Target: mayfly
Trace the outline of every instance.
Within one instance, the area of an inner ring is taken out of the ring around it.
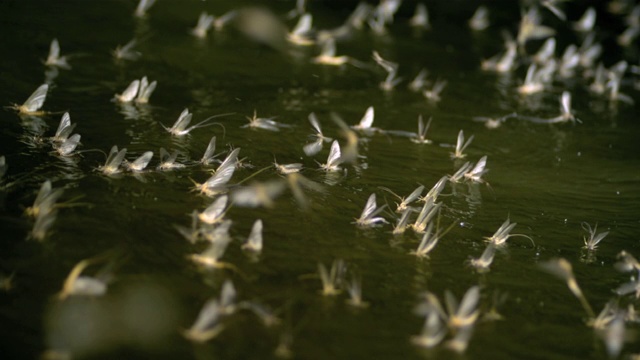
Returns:
[[[138,92],[140,85],[140,80],[133,80],[129,85],[122,93],[123,94],[116,94],[115,97],[116,100],[123,103],[128,103],[134,100]]]
[[[102,172],[103,174],[108,175],[112,175],[121,172],[120,167],[123,161],[128,149],[124,148],[118,152],[118,147],[114,145],[111,149],[104,165],[99,167],[98,170]]]
[[[453,158],[461,159],[466,157],[466,154],[463,153],[468,146],[470,145],[474,138],[474,135],[470,136],[465,142],[464,134],[463,130],[460,130],[458,134],[455,150],[455,152],[450,154],[452,159]]]
[[[425,321],[420,334],[411,338],[412,343],[415,345],[426,348],[431,348],[436,346],[442,342],[447,333],[447,328],[443,325],[441,314],[435,310],[429,310],[425,317]]]
[[[382,217],[376,216],[381,213],[385,209],[387,205],[386,204],[378,207],[376,203],[376,196],[373,192],[369,197],[365,206],[359,218],[355,220],[355,224],[362,227],[366,227],[373,226],[379,223],[389,223]]]
[[[324,136],[318,120],[315,113],[310,113],[308,119],[310,123],[315,131],[315,134],[311,135],[316,140],[303,146],[303,150],[307,156],[312,156],[318,153],[322,148],[324,142],[331,142],[332,139]]]
[[[348,141],[340,157],[340,162],[355,163],[359,156],[358,151],[358,147],[359,139],[357,134],[335,113],[331,113],[332,120],[338,125],[340,129],[340,134]]]
[[[572,293],[578,298],[587,314],[591,318],[595,318],[595,314],[583,293],[576,280],[570,263],[565,258],[559,258],[540,264],[541,268],[551,274],[561,279],[565,282]]]
[[[146,167],[147,167],[153,156],[153,152],[152,151],[148,151],[142,154],[142,155],[132,162],[129,162],[125,161],[124,164],[127,169],[132,172],[140,172],[144,171]]]
[[[282,194],[286,188],[286,182],[282,179],[278,178],[278,179],[269,181],[262,183],[256,183],[233,191],[231,194],[232,201],[239,206],[250,207],[256,207],[260,206],[269,207],[273,207],[275,198],[276,198]]]
[[[427,89],[423,90],[423,94],[426,99],[432,102],[438,102],[442,99],[440,95],[441,93],[447,85],[448,81],[438,79],[434,84],[431,89]]]
[[[408,209],[410,204],[416,200],[419,199],[424,189],[423,184],[415,189],[406,197],[402,197],[398,195],[388,188],[380,186],[379,188],[388,192],[396,197],[400,199],[400,203],[396,203],[397,207],[395,211],[398,213],[401,213]]]
[[[350,305],[359,308],[364,308],[368,307],[368,303],[363,301],[362,296],[362,283],[361,276],[353,274],[350,281],[346,283],[346,288],[350,298],[346,302]]]
[[[254,223],[250,234],[246,242],[242,245],[242,249],[255,253],[261,253],[263,246],[263,238],[262,234],[263,226],[262,220],[258,219]]]
[[[209,247],[199,254],[190,255],[191,260],[203,266],[215,268],[228,268],[235,269],[233,265],[219,261],[224,254],[228,245],[231,240],[231,238],[228,233],[228,226],[220,227],[210,230],[216,233],[215,241],[210,241]],[[230,222],[226,224],[230,224]]]
[[[515,41],[514,42],[509,34],[505,42],[506,49],[507,49],[504,53],[500,53],[488,59],[483,60],[481,63],[481,69],[487,71],[494,71],[500,73],[505,73],[510,71],[514,68],[515,62],[517,55],[517,45]]]
[[[216,146],[216,136],[213,136],[210,140],[204,154],[200,161],[201,164],[205,165],[209,165],[215,161],[216,155],[214,155],[215,150]]]
[[[179,116],[179,117],[173,125],[173,126],[169,128],[163,125],[162,125],[165,130],[171,134],[175,136],[183,136],[189,134],[192,130],[203,127],[213,125],[222,125],[215,123],[211,123],[210,120],[219,117],[223,116],[230,115],[229,113],[225,114],[215,115],[208,118],[192,126],[188,127],[191,121],[193,114],[189,112],[189,111],[186,107]],[[215,139],[214,142],[214,150],[215,148]]]
[[[287,40],[293,44],[303,46],[309,46],[315,43],[313,39],[309,37],[312,27],[312,21],[313,19],[311,14],[307,13],[300,17],[298,22],[291,32],[287,34]]]
[[[56,146],[56,152],[61,156],[65,157],[74,155],[74,151],[80,142],[81,136],[80,134],[75,134],[66,139],[61,144]]]
[[[545,84],[540,76],[543,70],[538,71],[536,65],[537,64],[531,64],[528,69],[526,75],[525,79],[523,84],[517,88],[518,93],[525,95],[529,95],[533,94],[538,93],[544,90]]]
[[[342,259],[338,259],[333,261],[330,271],[327,271],[326,267],[322,263],[318,263],[318,271],[322,284],[322,294],[326,296],[333,296],[339,294],[341,291],[341,287],[344,280],[343,278],[346,268],[344,261]]]
[[[195,189],[208,196],[212,196],[226,191],[226,184],[231,178],[235,170],[238,159],[238,154],[241,148],[237,148],[232,151],[216,170],[214,175],[212,176],[202,184],[196,183]]]
[[[413,230],[417,233],[424,233],[426,230],[428,225],[439,210],[443,203],[435,203],[435,198],[429,198],[425,203],[415,221],[411,226]]]
[[[398,64],[387,60],[383,59],[377,51],[373,51],[373,55],[372,56],[375,62],[385,70],[388,74],[384,81],[379,84],[380,88],[385,91],[389,91],[393,90],[396,85],[403,79],[397,77]]]
[[[177,150],[170,154],[164,148],[160,148],[160,163],[158,166],[158,170],[172,170],[186,167],[185,165],[177,162],[177,156],[179,155],[179,151]]]
[[[426,228],[423,235],[420,243],[418,247],[415,251],[411,251],[410,254],[420,257],[427,257],[430,252],[434,249],[438,242],[441,237],[438,233],[433,233],[433,224],[431,221]]]
[[[54,136],[51,140],[55,143],[62,143],[66,141],[71,134],[77,124],[71,124],[70,116],[68,112],[65,112],[62,117],[60,121],[59,125]]]
[[[556,31],[549,27],[540,25],[541,17],[537,7],[531,7],[528,12],[522,14],[517,37],[517,45],[524,46],[527,41],[533,39],[543,39],[555,35]]]
[[[45,114],[45,111],[40,111],[46,99],[47,93],[50,85],[43,84],[36,89],[25,102],[21,105],[15,104],[9,107],[16,110],[21,114],[26,115],[33,115],[37,116]]]
[[[67,61],[67,56],[60,56],[60,48],[59,43],[57,39],[53,39],[51,43],[49,53],[44,65],[50,66],[54,66],[66,69],[71,68]]]
[[[473,121],[482,122],[483,122],[486,128],[491,129],[495,129],[501,126],[502,122],[503,123],[510,118],[515,117],[518,115],[514,112],[497,118],[477,116],[472,118]]]
[[[465,162],[454,174],[449,176],[448,178],[450,182],[454,183],[458,183],[463,179],[465,174],[472,169],[473,165],[469,162]]]
[[[278,172],[279,173],[283,175],[286,175],[300,172],[302,170],[303,164],[301,163],[279,164],[278,163],[274,161],[274,166]]]
[[[475,323],[479,315],[478,304],[480,297],[480,290],[479,286],[474,286],[467,290],[459,305],[452,293],[447,290],[445,293],[445,303],[448,315],[448,324],[451,329],[459,329],[471,326]]]
[[[341,153],[340,146],[337,140],[334,140],[332,144],[328,158],[326,163],[320,165],[321,169],[322,169],[328,172],[334,172],[342,170],[339,165],[342,163]]]
[[[203,11],[199,16],[197,24],[195,28],[191,30],[191,34],[197,37],[202,39],[206,38],[208,30],[213,26],[214,16],[210,15]]]
[[[135,98],[136,103],[143,104],[147,104],[150,97],[156,88],[157,84],[157,81],[152,81],[154,82],[149,83],[147,78],[145,75],[140,81],[138,93],[136,99]]]
[[[397,221],[397,222],[392,232],[392,234],[397,235],[403,234],[405,232],[408,225],[409,219],[413,211],[411,208],[406,208],[402,213]]]
[[[134,38],[123,46],[118,45],[115,50],[112,51],[112,54],[116,60],[127,60],[134,61],[138,59],[141,55],[140,51],[133,50],[137,44],[137,40]]]
[[[419,198],[419,201],[426,202],[430,199],[433,199],[433,201],[437,200],[444,188],[449,177],[445,175],[445,176],[441,177],[436,183],[427,193],[424,197]]]
[[[428,10],[426,6],[422,3],[417,3],[414,14],[412,18],[410,18],[409,23],[412,27],[425,29],[429,29],[431,27],[430,23]]]
[[[280,128],[284,127],[288,127],[288,125],[276,122],[271,118],[263,118],[257,117],[257,113],[255,109],[254,112],[253,117],[246,117],[249,122],[248,124],[242,126],[242,128],[258,128],[275,132],[280,131]]]
[[[475,259],[470,259],[469,264],[475,268],[480,272],[487,271],[492,263],[495,255],[496,247],[493,243],[489,243],[479,258]]]
[[[213,298],[205,303],[193,325],[188,329],[183,331],[182,334],[188,339],[195,342],[206,342],[216,337],[224,330],[224,326],[221,322],[222,314],[220,310],[220,306],[217,299]]]
[[[554,118],[542,121],[542,122],[547,123],[558,123],[571,121],[572,122],[580,121],[576,118],[572,112],[571,103],[571,95],[568,91],[564,91],[561,96],[560,101],[560,105],[561,115]]]
[[[486,183],[482,178],[483,175],[489,171],[486,167],[487,156],[482,156],[478,161],[475,166],[464,174],[464,178],[470,181],[477,183]]]
[[[198,214],[198,218],[204,223],[211,225],[216,224],[222,221],[227,210],[228,199],[228,195],[222,195],[206,208],[203,212]]]
[[[510,223],[510,219],[508,217],[505,221],[493,235],[489,237],[485,237],[486,241],[498,247],[504,245],[510,237],[518,237],[516,236],[524,237],[528,239],[533,243],[533,239],[527,235],[521,234],[509,234],[515,227],[518,223]]]
[[[469,27],[473,30],[480,31],[484,30],[489,27],[490,23],[489,18],[489,12],[487,6],[479,6],[476,10],[471,18],[468,23]]]
[[[426,138],[426,136],[432,120],[432,118],[429,118],[428,123],[427,121],[426,127],[423,121],[422,115],[419,115],[418,120],[418,131],[415,135],[410,138],[411,141],[418,144],[431,144],[432,140]]]
[[[352,129],[364,132],[365,133],[370,133],[378,130],[377,128],[373,128],[372,125],[374,121],[375,114],[373,106],[369,106],[366,111],[364,115],[360,121],[357,125],[352,126]]]
[[[589,237],[587,239],[586,235],[583,239],[584,241],[584,248],[589,250],[593,250],[597,249],[598,245],[609,233],[609,231],[604,232],[597,234],[597,224],[592,228],[588,223],[584,222],[581,224],[583,229],[589,233]]]
[[[321,53],[317,56],[313,58],[313,63],[319,64],[336,66],[340,66],[353,60],[348,56],[336,56],[336,49],[335,40],[333,37],[329,37],[322,42]]]
[[[52,185],[50,180],[45,180],[42,184],[32,206],[25,209],[25,213],[30,216],[37,218],[42,214],[46,214],[53,211],[56,202],[62,195],[64,190],[61,188],[53,189]]]
[[[48,231],[53,225],[56,219],[57,215],[57,210],[53,208],[47,212],[43,212],[39,213],[36,219],[32,229],[28,237],[37,241],[43,241],[47,235]]]
[[[409,84],[408,87],[411,91],[416,92],[418,92],[422,90],[427,84],[427,80],[428,72],[426,69],[422,69],[416,76]]]
[[[324,188],[319,184],[305,177],[299,173],[292,173],[286,175],[287,183],[295,199],[302,208],[306,208],[308,202],[303,192],[302,188],[310,189],[319,192],[323,192]]]

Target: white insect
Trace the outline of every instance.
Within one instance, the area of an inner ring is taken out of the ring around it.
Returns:
[[[235,18],[238,14],[237,10],[232,10],[216,18],[213,25],[215,30],[217,31],[221,31],[227,23],[228,23]]]
[[[417,217],[415,221],[411,226],[415,233],[424,233],[433,218],[438,212],[443,203],[436,203],[433,197],[428,198]]]
[[[474,135],[470,136],[465,142],[464,134],[463,130],[460,130],[458,134],[456,145],[454,153],[451,153],[451,157],[454,158],[461,159],[466,157],[466,153],[465,155],[464,152],[469,145],[470,145],[474,138]]]
[[[188,108],[185,108],[176,121],[170,128],[162,125],[164,129],[172,135],[177,136],[183,136],[188,134],[195,129],[213,125],[220,124],[209,122],[213,119],[218,117],[230,115],[228,113],[226,114],[215,115],[208,118],[192,126],[188,127],[191,122],[193,114],[189,112]],[[215,139],[212,139],[213,143],[213,148],[211,152],[215,149]]]
[[[368,303],[363,301],[362,296],[362,281],[360,276],[353,274],[350,281],[346,283],[346,289],[349,295],[349,299],[345,302],[350,305],[359,308],[364,308],[368,307]]]
[[[160,148],[160,163],[158,166],[158,170],[172,170],[186,167],[185,165],[177,162],[177,156],[181,153],[177,150],[170,154],[163,148]]]
[[[28,115],[35,115],[37,116],[42,115],[46,112],[39,111],[42,107],[46,99],[47,94],[49,85],[43,84],[36,89],[25,102],[21,105],[14,104],[10,107],[16,110],[21,114]]]
[[[241,148],[237,148],[232,151],[216,170],[213,176],[201,184],[196,183],[195,189],[208,196],[212,196],[226,191],[226,184],[231,178],[235,170],[238,159],[238,154]]]
[[[564,91],[561,96],[560,100],[561,110],[561,114],[557,117],[548,120],[547,123],[554,123],[565,122],[569,121],[574,122],[579,121],[572,112],[571,103],[571,95],[568,91]]]
[[[286,175],[300,172],[302,170],[303,164],[301,163],[279,164],[278,163],[274,161],[274,166],[279,173],[283,175]]]
[[[213,26],[214,16],[210,15],[203,11],[199,16],[197,24],[195,28],[191,30],[191,34],[201,39],[206,38],[208,30]]]
[[[144,171],[146,167],[147,167],[153,156],[153,151],[148,151],[142,154],[142,155],[132,162],[127,162],[125,159],[124,165],[128,170],[135,173]]]
[[[135,98],[136,103],[143,104],[147,104],[151,95],[154,91],[157,85],[157,81],[152,81],[154,82],[149,83],[147,78],[145,75],[140,81],[138,93],[136,99]]]
[[[57,39],[53,39],[51,43],[49,53],[44,65],[53,66],[62,68],[67,69],[71,68],[67,61],[67,56],[60,56],[60,48],[59,43]]]
[[[419,115],[418,120],[418,131],[415,135],[410,138],[411,141],[418,144],[431,144],[432,140],[426,138],[426,136],[432,120],[432,118],[429,118],[428,123],[427,121],[426,127],[423,121],[422,115]]]
[[[454,174],[449,176],[448,178],[450,182],[454,183],[458,183],[463,179],[465,174],[472,169],[473,165],[469,162],[465,162]]]
[[[588,223],[584,222],[581,224],[583,229],[589,233],[588,239],[586,236],[583,238],[584,242],[584,248],[589,250],[593,250],[597,249],[598,245],[609,233],[609,231],[604,232],[597,234],[597,224],[592,228]]]
[[[377,128],[373,128],[372,125],[374,121],[375,114],[373,105],[367,108],[363,117],[357,125],[352,126],[353,129],[366,133],[371,133],[378,130]]]
[[[479,286],[474,286],[467,290],[459,305],[452,292],[448,291],[445,292],[445,303],[448,315],[448,324],[451,329],[459,329],[473,325],[479,316],[478,304],[480,296],[480,290]]]
[[[312,61],[317,64],[330,65],[335,66],[339,66],[354,60],[347,56],[344,55],[340,56],[336,56],[336,49],[335,40],[333,37],[329,37],[322,42],[321,52],[318,56],[314,57]]]
[[[429,310],[425,317],[425,321],[420,334],[411,338],[412,343],[418,346],[426,348],[433,348],[442,342],[447,333],[447,329],[442,321],[442,316],[437,310]]]
[[[433,233],[433,224],[431,221],[426,228],[417,249],[415,251],[411,251],[410,254],[420,257],[428,257],[428,254],[434,249],[438,242],[441,237],[442,236],[436,233]]]
[[[445,175],[445,176],[441,177],[428,192],[424,197],[419,198],[419,201],[426,202],[430,199],[433,199],[433,201],[436,201],[438,197],[441,193],[444,188],[449,177]]]
[[[74,134],[57,146],[56,150],[59,155],[65,157],[72,156],[74,151],[79,143],[80,143],[81,135],[77,134]]]
[[[228,195],[223,195],[218,198],[201,213],[198,214],[198,218],[204,223],[212,225],[222,222],[225,214],[227,210],[228,199]]]
[[[118,45],[115,50],[111,51],[113,55],[116,60],[125,60],[134,61],[138,59],[141,55],[140,51],[133,50],[137,44],[137,40],[134,38],[127,43],[123,46]]]
[[[65,112],[62,117],[60,121],[59,125],[54,136],[51,140],[55,143],[62,143],[68,139],[74,129],[77,124],[71,124],[70,116],[68,112]]]
[[[416,200],[419,199],[424,189],[423,184],[415,189],[406,197],[402,197],[398,195],[388,188],[380,186],[379,188],[386,191],[390,193],[399,199],[400,199],[400,203],[396,203],[397,207],[395,211],[398,213],[401,213],[408,209],[410,204]]]
[[[216,156],[214,155],[216,144],[216,138],[214,135],[210,140],[203,156],[200,161],[203,165],[209,165],[214,162]]]
[[[183,335],[188,339],[195,342],[206,342],[218,336],[224,329],[224,325],[221,323],[222,315],[219,304],[217,299],[213,298],[206,302],[200,311],[196,320],[192,326],[188,329],[183,331]]]
[[[379,84],[380,88],[385,91],[389,91],[393,90],[396,85],[403,79],[397,77],[398,64],[387,60],[383,59],[377,51],[373,51],[373,58],[375,62],[385,70],[388,74],[384,81]]]
[[[533,240],[529,236],[522,234],[510,234],[510,233],[518,223],[510,223],[510,219],[508,218],[491,237],[485,237],[485,240],[494,245],[498,247],[504,245],[510,237],[524,237],[529,239],[533,244]]]
[[[255,183],[249,186],[243,187],[233,191],[230,195],[235,205],[248,207],[257,207],[261,206],[268,207],[273,207],[275,198],[281,195],[286,188],[286,182],[282,179],[278,179],[276,180],[272,180],[261,183]]]
[[[120,166],[122,163],[126,154],[127,150],[128,149],[124,148],[118,152],[118,147],[114,145],[111,149],[104,165],[97,169],[106,175],[112,175],[121,172]]]
[[[359,218],[355,220],[355,224],[362,227],[366,227],[373,226],[379,223],[389,223],[382,217],[376,216],[381,213],[385,209],[387,205],[386,204],[378,207],[376,203],[376,196],[373,192],[369,197],[365,206]]]
[[[62,290],[58,295],[58,299],[62,300],[71,295],[82,296],[100,296],[105,294],[107,290],[107,285],[105,281],[96,277],[84,276],[81,275],[84,270],[90,265],[96,261],[96,259],[85,259],[76,264],[65,280]]]
[[[116,94],[115,97],[116,100],[123,103],[127,103],[131,102],[135,99],[139,89],[140,85],[140,80],[133,80],[129,85],[122,93],[123,94]]]
[[[475,259],[470,259],[469,264],[475,268],[479,271],[487,271],[492,263],[495,255],[496,247],[493,243],[489,243],[479,258]]]
[[[312,156],[318,153],[322,149],[324,142],[331,142],[332,139],[324,136],[318,120],[315,113],[310,113],[308,119],[310,123],[315,131],[315,134],[311,135],[316,140],[303,146],[303,150],[307,156]]]
[[[589,7],[582,16],[577,22],[573,24],[573,28],[575,31],[582,32],[586,33],[591,32],[595,24],[597,15],[596,11],[593,7]]]
[[[258,219],[254,223],[250,234],[246,242],[242,245],[242,249],[255,253],[261,253],[263,246],[263,238],[262,234],[263,226],[262,220]]]
[[[423,90],[423,94],[426,99],[432,102],[437,102],[441,100],[440,94],[448,84],[448,81],[438,79],[434,84],[431,89],[427,89]]]
[[[332,144],[328,158],[326,163],[320,165],[321,169],[322,169],[328,172],[335,172],[341,170],[340,165],[342,162],[340,146],[337,140],[334,140]]]
[[[464,174],[465,179],[477,183],[485,183],[486,181],[482,179],[482,176],[488,172],[488,168],[487,170],[486,167],[487,156],[483,156],[483,157],[479,159],[475,166]]]
[[[249,120],[248,124],[242,126],[243,129],[248,127],[253,128],[258,128],[275,132],[280,131],[280,128],[287,127],[288,125],[276,122],[271,118],[263,118],[257,117],[257,113],[255,109],[254,112],[253,117],[245,117]]]
[[[221,224],[221,225],[204,234],[206,238],[211,239],[209,247],[199,254],[190,255],[191,260],[203,266],[214,268],[224,268],[226,267],[233,268],[232,265],[220,261],[225,252],[227,247],[231,240],[231,238],[227,232],[232,222],[228,221]]]
[[[56,201],[62,196],[63,192],[62,188],[53,189],[52,185],[50,180],[45,180],[42,184],[32,206],[25,209],[25,213],[30,216],[37,218],[42,215],[46,215],[54,211]]]
[[[338,259],[333,261],[330,271],[327,271],[326,267],[322,263],[318,263],[318,270],[322,284],[322,294],[325,296],[331,296],[338,295],[341,291],[341,287],[344,280],[343,279],[346,269],[344,261],[342,259]]]
[[[563,280],[567,285],[570,290],[579,300],[590,318],[595,318],[595,314],[583,293],[576,280],[570,263],[565,258],[561,258],[557,259],[554,259],[540,264],[540,267],[547,272]]]
[[[415,92],[419,92],[420,91],[426,86],[428,81],[427,80],[428,72],[426,69],[422,69],[416,76],[409,84],[408,87],[411,91]]]
[[[405,232],[409,222],[410,217],[413,211],[411,208],[406,208],[402,213],[397,221],[397,222],[393,229],[392,234],[397,235],[403,234]]]

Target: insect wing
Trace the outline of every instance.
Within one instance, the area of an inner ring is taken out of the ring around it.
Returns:
[[[28,112],[34,112],[40,109],[43,105],[46,99],[47,94],[49,86],[47,84],[43,84],[34,91],[31,96],[27,99],[23,105]]]

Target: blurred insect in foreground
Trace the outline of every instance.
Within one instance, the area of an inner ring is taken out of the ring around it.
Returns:
[[[486,128],[491,129],[495,129],[501,126],[501,124],[505,122],[510,118],[517,117],[517,114],[514,112],[501,117],[496,118],[486,117],[473,117],[472,120],[475,121],[479,122],[483,122]]]
[[[393,90],[398,83],[403,79],[401,78],[396,78],[398,68],[398,64],[387,60],[383,59],[377,51],[373,51],[373,55],[372,56],[375,62],[385,70],[388,74],[384,81],[379,84],[380,88],[385,91],[389,91]]]
[[[362,281],[361,276],[352,273],[351,281],[347,282],[346,287],[348,293],[350,297],[346,302],[350,305],[359,308],[365,308],[369,306],[369,304],[363,301],[362,296]]]
[[[47,93],[49,87],[47,84],[43,84],[36,89],[30,96],[22,105],[14,104],[10,105],[8,108],[16,110],[22,115],[29,115],[38,116],[46,114],[46,112],[40,110],[44,103],[46,99]]]
[[[208,30],[213,26],[214,16],[207,14],[206,12],[202,12],[199,17],[197,24],[195,28],[191,30],[191,34],[201,39],[206,38]]]
[[[439,102],[441,99],[440,95],[441,93],[447,85],[448,81],[438,79],[434,84],[431,89],[427,89],[423,90],[423,94],[426,99],[432,102]]]
[[[427,30],[431,28],[427,6],[422,3],[417,3],[414,14],[412,18],[410,18],[409,23],[413,28],[419,28]]]
[[[366,110],[364,115],[361,120],[358,124],[350,127],[355,130],[360,131],[368,135],[376,131],[380,131],[380,129],[372,127],[374,120],[375,114],[373,106],[369,106]]]
[[[246,242],[242,245],[241,249],[257,254],[261,252],[263,247],[263,238],[262,234],[263,226],[262,220],[258,219],[254,223],[250,234]]]
[[[476,10],[471,18],[468,23],[469,27],[473,30],[480,31],[484,30],[489,27],[490,23],[489,18],[489,12],[487,6],[479,6]]]
[[[322,263],[318,263],[318,271],[322,284],[322,294],[325,296],[332,296],[337,295],[341,292],[341,288],[344,281],[344,276],[346,269],[345,263],[342,259],[338,259],[333,261],[330,271],[327,271],[326,267]]]
[[[314,44],[315,42],[309,35],[312,29],[312,14],[306,13],[300,17],[299,21],[291,32],[287,34],[286,39],[291,43],[295,45],[304,46],[309,46]]]
[[[105,294],[107,290],[107,283],[110,277],[107,269],[103,269],[94,277],[83,275],[81,275],[86,268],[91,265],[104,260],[102,256],[83,260],[76,264],[65,280],[62,289],[58,295],[58,299],[62,300],[70,296],[101,296]]]
[[[541,268],[547,272],[565,281],[570,290],[579,300],[590,319],[595,318],[595,315],[591,307],[578,284],[576,280],[570,263],[565,258],[561,258],[555,259],[540,264]]]
[[[148,10],[155,4],[156,0],[140,0],[138,4],[134,13],[135,17],[141,18],[145,17]]]
[[[227,183],[231,178],[235,170],[240,148],[237,148],[232,151],[216,170],[213,176],[201,184],[194,181],[195,189],[208,196],[213,196],[225,192]]]
[[[419,115],[418,120],[418,131],[415,135],[411,137],[411,141],[417,144],[431,144],[432,140],[426,138],[427,133],[429,129],[432,120],[431,116],[429,119],[426,125],[426,127],[423,121],[422,115]]]
[[[307,156],[312,156],[318,153],[322,148],[324,142],[331,142],[332,139],[324,136],[318,120],[315,113],[310,113],[308,119],[314,130],[315,130],[315,134],[309,136],[315,138],[315,141],[304,145],[303,150]]]
[[[303,164],[301,163],[279,164],[274,160],[274,166],[278,172],[279,173],[283,175],[286,175],[300,172],[302,170]]]
[[[160,170],[172,170],[186,167],[185,165],[177,162],[177,156],[181,153],[177,150],[170,154],[164,148],[160,148],[160,163],[157,168]]]

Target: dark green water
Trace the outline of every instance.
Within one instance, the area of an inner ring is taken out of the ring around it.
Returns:
[[[311,205],[303,212],[289,192],[278,198],[273,208],[232,208],[228,214],[234,239],[222,259],[241,270],[202,271],[186,258],[203,248],[186,242],[173,225],[189,226],[191,211],[204,209],[212,200],[192,192],[192,179],[201,182],[209,176],[207,168],[196,166],[170,172],[153,172],[137,177],[109,178],[94,170],[106,159],[98,152],[86,152],[65,161],[51,154],[51,145],[29,146],[26,126],[14,111],[0,111],[0,155],[5,155],[9,168],[0,188],[0,272],[14,275],[14,289],[0,294],[0,344],[5,358],[35,358],[48,349],[77,349],[78,354],[108,358],[138,357],[247,359],[272,357],[282,334],[291,334],[293,356],[306,359],[393,358],[606,358],[605,345],[585,323],[586,315],[563,282],[540,270],[539,263],[559,256],[569,260],[588,300],[597,313],[613,295],[613,290],[630,278],[612,268],[621,249],[640,257],[640,127],[637,106],[622,103],[612,107],[606,99],[587,93],[588,82],[578,77],[525,99],[515,92],[527,68],[522,66],[508,77],[480,71],[480,61],[501,51],[500,27],[516,31],[518,10],[510,1],[492,5],[496,24],[483,33],[472,34],[465,25],[477,4],[462,2],[429,4],[434,29],[417,34],[405,24],[414,7],[406,2],[387,36],[376,37],[367,29],[338,44],[338,51],[370,64],[373,70],[311,64],[316,48],[276,50],[252,41],[231,27],[200,40],[188,35],[201,11],[219,14],[248,2],[159,1],[144,20],[133,18],[134,1],[5,1],[0,4],[2,40],[0,104],[22,103],[45,79],[45,60],[51,39],[57,38],[73,69],[59,69],[43,108],[49,111],[69,111],[82,140],[81,150],[127,147],[129,161],[150,149],[156,153],[151,165],[155,168],[160,146],[199,160],[212,135],[218,136],[218,152],[234,145],[255,169],[238,169],[230,182],[234,184],[273,163],[303,162],[305,176],[325,185],[325,192],[306,192]],[[394,238],[389,225],[363,231],[353,224],[372,191],[393,205],[394,198],[377,187],[384,186],[406,196],[420,183],[428,187],[463,164],[448,157],[459,130],[476,137],[466,152],[471,162],[488,155],[487,185],[447,184],[441,216],[442,226],[457,223],[426,260],[408,254],[420,241],[411,231]],[[423,320],[412,312],[426,290],[441,297],[448,288],[459,298],[472,285],[481,285],[481,309],[490,309],[495,291],[509,294],[499,309],[504,321],[479,321],[465,355],[456,355],[442,345],[426,352],[412,345],[409,339],[421,331]],[[416,132],[416,116],[434,117],[429,133],[434,145],[417,145],[402,137],[375,135],[360,145],[360,167],[346,166],[347,174],[335,181],[316,168],[327,159],[328,145],[313,159],[301,151],[311,131],[306,115],[316,112],[327,135],[341,139],[329,113],[337,111],[348,124],[356,124],[370,105],[375,105],[375,127]],[[268,328],[247,311],[227,317],[223,334],[206,344],[193,345],[180,335],[180,329],[189,328],[206,300],[219,294],[223,281],[232,279],[240,300],[256,301],[275,311],[282,324]],[[107,295],[97,298],[54,299],[69,271],[81,260],[107,253],[116,264]],[[61,202],[80,196],[89,206],[63,207],[44,241],[25,240],[34,223],[23,214],[46,179],[65,189]],[[340,259],[362,276],[366,309],[353,309],[344,303],[348,296],[323,297],[316,264],[335,260]],[[548,125],[512,119],[492,131],[471,118],[475,116],[498,116],[513,112],[549,118],[558,115],[558,97],[563,90],[571,91],[576,115],[583,123]],[[465,263],[483,253],[485,236],[491,236],[507,217],[518,224],[514,232],[532,236],[535,246],[523,238],[511,238],[505,250],[498,252],[489,272],[480,274]],[[137,116],[127,116],[111,98],[144,74],[159,84],[148,106],[137,107]],[[190,136],[175,140],[161,127],[171,125],[186,106],[198,121],[215,114],[235,113],[220,119],[227,133],[215,126],[194,130]],[[423,68],[449,82],[437,106],[407,89],[406,85]],[[315,1],[309,5],[317,29],[340,25],[356,3]],[[377,88],[386,75],[369,59],[374,49],[400,65],[399,75],[405,79],[394,92],[386,93]],[[256,262],[239,250],[257,217],[264,221],[264,251]],[[590,262],[584,261],[582,221],[610,231]],[[292,126],[279,132],[241,128],[254,111]],[[109,51],[135,37],[139,40],[140,60],[116,63]],[[637,65],[637,46],[624,52],[613,49],[604,56],[608,66],[623,57]],[[560,49],[576,39],[547,12],[544,18],[565,32],[558,39]],[[293,2],[264,2],[280,17],[293,7]],[[42,116],[52,137],[61,115]],[[638,339],[627,342],[622,354],[639,353]],[[251,178],[260,182],[278,177],[274,169]],[[612,18],[606,18],[603,33],[618,31]],[[640,101],[631,83],[621,90]],[[576,6],[572,21],[585,9]],[[639,303],[626,296],[621,303]]]

